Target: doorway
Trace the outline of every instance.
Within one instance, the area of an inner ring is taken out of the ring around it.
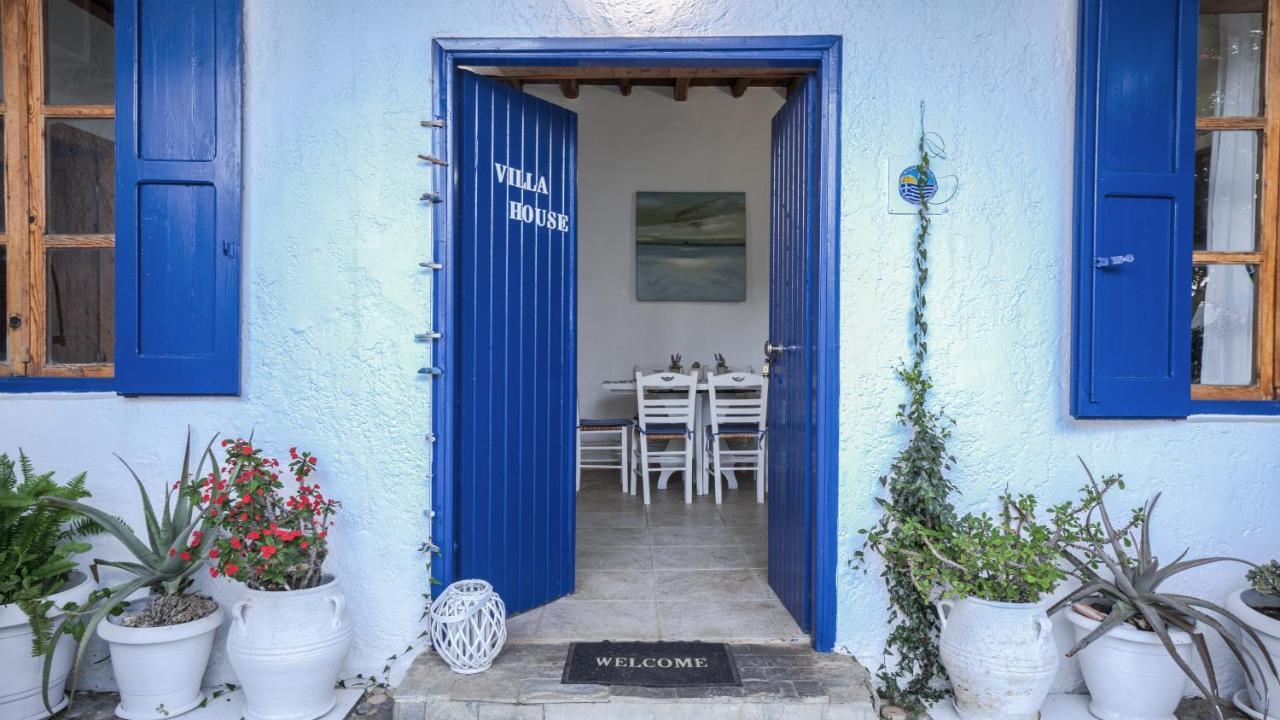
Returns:
[[[576,391],[551,392],[557,377],[576,377],[576,361],[558,353],[576,337],[575,319],[565,309],[577,302],[573,218],[577,215],[575,117],[527,101],[513,82],[478,81],[461,68],[486,68],[509,79],[513,68],[537,68],[556,73],[572,67],[584,81],[592,74],[582,68],[701,68],[733,84],[799,67],[802,81],[787,80],[798,99],[774,121],[774,175],[774,236],[789,243],[772,261],[770,333],[779,372],[770,382],[782,412],[770,421],[770,456],[782,472],[770,478],[769,583],[819,650],[830,650],[835,638],[837,373],[839,39],[830,37],[774,38],[495,40],[437,40],[436,49],[437,116],[445,126],[435,133],[434,156],[444,164],[469,156],[467,167],[497,167],[498,181],[532,192],[558,197],[514,220],[564,232],[565,253],[556,242],[532,245],[518,256],[489,241],[489,253],[477,252],[476,233],[491,241],[496,236],[476,207],[496,205],[492,192],[450,163],[436,166],[436,254],[434,366],[439,369],[433,389],[433,537],[440,550],[432,572],[444,584],[463,576],[492,576],[508,584],[517,610],[547,602],[574,590],[575,497],[563,484],[572,481],[571,449]],[[499,333],[493,312],[479,317],[475,289],[529,292],[530,313],[502,319]],[[485,413],[466,412],[484,378],[497,377],[504,388]],[[493,452],[494,438],[517,451]],[[499,201],[499,221],[509,209]]]

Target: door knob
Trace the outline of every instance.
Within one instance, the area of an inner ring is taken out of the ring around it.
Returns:
[[[766,358],[774,358],[786,348],[780,345],[775,345],[767,339],[763,347]]]

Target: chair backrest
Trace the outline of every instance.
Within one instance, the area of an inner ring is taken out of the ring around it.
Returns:
[[[665,372],[646,375],[637,370],[635,374],[639,423],[642,429],[657,424],[679,424],[691,431],[693,426],[697,383],[696,375]]]
[[[707,379],[712,431],[718,433],[721,425],[744,424],[757,425],[762,431],[765,427],[766,419],[768,384],[767,379],[760,375],[747,372],[730,372],[720,375],[708,373]]]

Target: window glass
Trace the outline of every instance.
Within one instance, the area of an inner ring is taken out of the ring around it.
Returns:
[[[110,119],[87,119],[83,120],[50,120],[47,124],[47,234],[97,234],[112,233],[114,229],[114,182],[115,158],[114,121]]]
[[[1196,146],[1194,250],[1250,252],[1256,248],[1261,204],[1260,133],[1255,131],[1215,131],[1198,133]]]
[[[114,335],[114,250],[109,248],[52,248],[47,251],[46,302],[47,354],[49,362],[59,364],[104,363],[113,361]]]
[[[48,104],[110,105],[114,103],[114,0],[45,0],[45,97]]]
[[[1205,2],[1201,4],[1198,39],[1197,115],[1201,117],[1242,116],[1256,116],[1262,113],[1261,93],[1263,70],[1262,62],[1264,45],[1263,0],[1228,2]],[[1230,12],[1211,12],[1216,9],[1234,10]]]
[[[1247,386],[1255,382],[1254,349],[1255,345],[1257,282],[1258,265],[1196,264],[1193,268],[1192,309],[1192,353],[1191,368],[1192,382],[1197,384]]]

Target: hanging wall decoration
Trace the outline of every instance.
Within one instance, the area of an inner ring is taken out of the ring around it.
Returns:
[[[742,302],[746,300],[746,227],[745,192],[637,192],[635,210],[636,263],[635,267],[637,301]]]

